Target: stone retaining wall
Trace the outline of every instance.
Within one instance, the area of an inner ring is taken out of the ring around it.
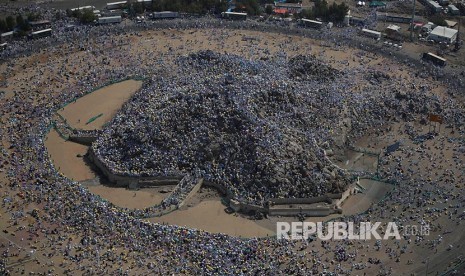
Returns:
[[[270,208],[268,214],[271,216],[296,216],[300,214],[303,214],[307,216],[318,217],[328,216],[329,215],[337,212],[337,210],[327,207],[315,207],[311,208]]]
[[[182,176],[153,177],[138,177],[118,175],[113,173],[108,169],[104,163],[100,161],[91,148],[89,148],[88,157],[99,169],[106,176],[110,182],[114,183],[118,187],[125,187],[134,188],[154,186],[177,185],[182,178]]]
[[[98,137],[92,136],[69,136],[68,140],[70,141],[84,145],[90,146],[97,138]]]
[[[327,216],[331,214],[340,212],[339,208],[341,203],[353,192],[354,186],[343,193],[337,194],[328,194],[324,196],[308,198],[277,198],[269,200],[275,206],[267,207],[235,201],[230,191],[222,185],[214,182],[204,181],[189,195],[192,196],[200,189],[201,185],[215,188],[223,194],[227,203],[234,211],[244,213],[255,213],[259,212],[265,214],[277,216],[277,215],[286,216],[295,216],[299,214],[304,214],[308,216]],[[89,158],[115,186],[132,188],[156,186],[159,185],[177,185],[182,178],[181,176],[163,177],[138,177],[124,176],[113,174],[96,156],[90,147],[88,154]],[[293,208],[278,206],[281,205],[304,204],[313,204],[320,202],[330,203],[330,207],[325,206],[319,207],[312,206],[306,207]]]

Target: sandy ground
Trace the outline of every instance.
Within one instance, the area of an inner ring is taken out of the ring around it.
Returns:
[[[357,194],[351,196],[343,202],[342,207],[343,215],[353,215],[361,213],[365,211],[374,203],[378,202],[383,199],[386,194],[393,189],[392,185],[372,180],[362,179],[359,184],[367,190]]]
[[[67,177],[73,180],[78,181],[86,180],[95,178],[96,174],[92,170],[84,161],[83,156],[87,153],[88,147],[83,145],[68,141],[66,141],[60,137],[56,131],[52,129],[46,138],[45,143],[51,158],[57,170]],[[82,156],[80,158],[76,155]]]
[[[189,208],[186,210],[180,210],[161,217],[152,218],[148,221],[155,222],[164,223],[200,229],[210,232],[217,233],[224,233],[230,235],[244,237],[263,237],[269,235],[274,235],[274,231],[261,226],[249,219],[236,215],[229,215],[224,211],[226,207],[222,204],[220,199],[204,201],[193,207]]]
[[[157,205],[161,203],[161,201],[169,194],[163,194],[159,193],[159,189],[144,189],[135,191],[124,188],[119,188],[101,185],[96,186],[89,186],[88,189],[93,193],[100,196],[106,200],[112,203],[117,206],[132,209],[141,209]]]
[[[142,85],[142,81],[129,80],[114,84],[113,84],[97,90],[87,95],[68,105],[58,112],[67,120],[69,125],[75,128],[87,130],[101,129],[106,122],[110,121],[122,106],[134,93],[140,89]],[[95,120],[89,123],[89,120],[101,114],[104,114]]]

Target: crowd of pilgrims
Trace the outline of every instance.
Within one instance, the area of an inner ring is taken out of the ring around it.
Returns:
[[[337,78],[319,76],[317,72],[331,70],[309,57],[300,57],[290,64],[284,56],[271,60],[248,60],[238,56],[201,52],[178,59],[174,73],[166,78],[148,71],[154,64],[142,68],[139,64],[150,61],[127,55],[115,46],[112,57],[124,63],[125,67],[108,70],[94,66],[99,59],[76,59],[85,70],[77,70],[85,77],[72,85],[57,84],[44,77],[43,71],[48,70],[58,75],[62,73],[62,61],[51,60],[46,67],[37,67],[31,76],[18,76],[14,81],[19,89],[8,99],[0,98],[2,121],[0,128],[1,137],[8,147],[1,150],[0,172],[6,174],[9,183],[2,187],[2,210],[10,215],[9,224],[16,225],[28,216],[29,210],[25,207],[32,203],[41,210],[35,222],[22,231],[32,239],[45,237],[47,255],[35,254],[34,259],[51,273],[59,266],[69,273],[101,274],[117,273],[122,275],[150,273],[156,275],[175,274],[260,275],[288,274],[305,275],[324,273],[328,275],[350,274],[373,265],[379,266],[378,275],[389,274],[391,270],[374,257],[365,263],[357,252],[368,245],[353,241],[320,242],[325,252],[330,252],[331,259],[311,247],[310,242],[252,238],[246,239],[170,225],[149,223],[133,217],[126,209],[116,207],[58,172],[49,158],[44,142],[53,114],[62,104],[78,97],[109,80],[118,80],[132,74],[142,75],[148,78],[146,84],[116,116],[93,147],[96,152],[114,172],[132,175],[176,175],[188,173],[214,181],[220,181],[241,200],[260,203],[268,197],[290,196],[297,197],[315,195],[343,189],[349,176],[333,165],[326,156],[324,142],[328,142],[333,150],[347,142],[337,144],[335,139],[341,132],[341,118],[350,118],[351,132],[347,134],[349,143],[370,128],[383,128],[389,118],[394,121],[409,120],[418,115],[440,110],[446,122],[454,125],[463,122],[463,115],[454,101],[434,97],[428,84],[413,85],[399,78],[386,81],[382,74],[373,75],[373,70],[357,68],[357,72],[337,72]],[[58,21],[54,26],[54,37],[25,43],[12,43],[0,56],[7,61],[9,74],[15,58],[39,51],[43,47],[58,54],[65,49],[85,47],[91,52],[95,42],[118,44],[114,36],[125,32],[121,26],[81,27],[69,32],[65,31],[66,22]],[[356,221],[364,221],[384,216],[391,206],[399,204],[429,204],[434,200],[460,199],[449,188],[444,189],[434,180],[419,179],[416,183],[399,186],[399,192],[367,213],[347,218]],[[31,250],[28,245],[18,245],[12,237],[5,247],[2,239],[0,274],[18,274],[20,267],[7,268],[6,261],[15,251]],[[394,178],[422,178],[413,165],[410,172],[385,171],[384,176]],[[353,78],[354,74],[368,76],[369,89],[354,93],[347,93],[360,79]],[[386,249],[390,258],[399,258],[401,251],[412,246],[409,241]],[[416,208],[409,208],[404,211],[412,215],[397,218],[399,223],[408,223],[422,214],[412,213]],[[463,217],[451,212],[446,216],[459,224]],[[427,244],[432,250],[442,241],[440,237]],[[210,25],[205,21],[189,24],[206,28]],[[65,260],[59,264],[52,261],[53,256],[59,256]],[[45,91],[39,98],[33,96],[39,87]],[[418,183],[433,186],[428,190],[418,188]],[[21,195],[21,204],[14,203],[17,194]],[[71,42],[73,46],[61,48],[62,43]],[[434,156],[424,155],[424,159],[437,160]],[[289,66],[302,63],[295,68],[299,74]],[[413,243],[425,243],[421,238]],[[464,208],[458,203],[455,210]]]

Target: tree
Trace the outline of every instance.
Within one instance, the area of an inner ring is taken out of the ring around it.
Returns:
[[[163,2],[161,1],[153,1],[152,4],[152,10],[156,12],[159,12],[164,10],[163,7],[164,9]]]
[[[144,8],[142,3],[138,2],[136,2],[132,4],[132,8],[135,14],[140,14],[144,12]]]
[[[6,32],[7,30],[7,25],[5,21],[5,20],[0,18],[0,32]]]
[[[30,13],[27,15],[27,19],[29,22],[34,21],[40,20],[42,18],[41,14],[37,13]]]
[[[20,14],[16,16],[16,24],[19,26],[24,25],[24,23],[25,23],[23,18],[22,15],[21,16]]]
[[[257,1],[258,0],[243,0],[239,3],[242,4],[245,8],[245,10],[247,14],[252,15],[260,15],[261,13],[260,6]]]
[[[83,17],[82,16],[82,14],[81,10],[77,9],[75,11],[74,9],[71,13],[72,17],[79,18]]]
[[[31,28],[28,22],[27,22],[23,19],[22,15],[17,15],[16,20],[17,27],[18,27],[21,33],[20,32],[20,36],[22,36],[26,34],[26,32],[31,30]]]
[[[67,8],[69,9],[66,9],[66,15],[69,17],[73,17],[73,11],[72,13],[71,9]]]
[[[326,19],[328,12],[328,4],[326,0],[315,0],[315,4],[313,9],[312,12],[313,15],[316,19],[316,17],[320,17],[326,20]]]
[[[314,8],[311,10],[311,14],[309,11],[305,11],[305,14],[302,15],[302,17],[307,18],[321,18],[322,20],[336,22],[342,22],[349,9],[345,3],[337,4],[333,2],[330,6],[325,0],[316,0]]]
[[[57,20],[61,20],[62,19],[62,15],[60,11],[57,11],[55,14],[55,19]]]
[[[273,12],[273,7],[271,5],[267,5],[265,9],[265,12],[269,15],[271,15]]]
[[[344,18],[348,11],[348,7],[345,3],[337,4],[333,2],[333,3],[328,9],[328,13],[327,20],[334,22],[338,22],[343,21]]]
[[[227,11],[229,4],[226,2],[228,1],[216,0],[215,7],[215,9],[214,13],[218,14],[222,14],[220,13]]]
[[[81,23],[86,24],[94,22],[97,18],[97,16],[95,15],[91,9],[85,9],[81,14],[79,18],[79,20]]]
[[[431,17],[430,21],[434,23],[435,25],[442,26],[447,26],[447,22],[445,21],[444,17],[443,17],[439,15],[434,15],[436,16]]]
[[[13,30],[16,25],[15,19],[11,16],[8,16],[5,21],[6,21],[7,30],[9,31]]]

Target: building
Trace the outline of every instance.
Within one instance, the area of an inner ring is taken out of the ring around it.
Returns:
[[[281,8],[276,8],[273,10],[274,14],[280,15],[284,15],[283,16],[287,14],[289,14],[287,9]]]
[[[296,3],[283,3],[275,2],[275,11],[278,10],[286,10],[288,14],[293,14],[300,13],[303,9],[302,4]]]
[[[376,19],[379,21],[391,22],[402,23],[412,23],[412,16],[410,15],[404,15],[391,13],[383,12],[377,12],[376,15]],[[417,18],[414,19],[417,20]]]
[[[364,18],[350,15],[350,10],[349,12],[344,18],[343,24],[347,26],[365,26],[365,23],[366,19]]]
[[[456,27],[458,23],[456,21],[446,20],[445,21],[447,25],[447,27],[451,28],[455,28]]]
[[[445,6],[449,5],[449,0],[438,0],[439,4],[443,6]]]
[[[454,15],[460,15],[460,10],[454,5],[450,4],[449,6],[448,4],[448,10],[449,14]]]
[[[423,34],[427,34],[431,33],[431,32],[436,26],[433,22],[429,22],[425,24],[421,27],[421,33]]]
[[[432,30],[428,37],[428,39],[433,40],[439,43],[443,43],[454,44],[457,39],[458,32],[457,30],[441,26],[438,26]]]
[[[381,8],[385,8],[386,7],[386,3],[385,2],[377,1],[371,1],[369,5],[369,7]]]
[[[437,2],[430,0],[428,0],[426,3],[427,7],[433,12],[436,13],[440,13],[442,10],[441,4],[440,6]]]
[[[403,38],[400,32],[401,27],[397,25],[393,25],[391,24],[385,29],[386,37],[390,38],[391,39],[399,41],[404,39]]]

